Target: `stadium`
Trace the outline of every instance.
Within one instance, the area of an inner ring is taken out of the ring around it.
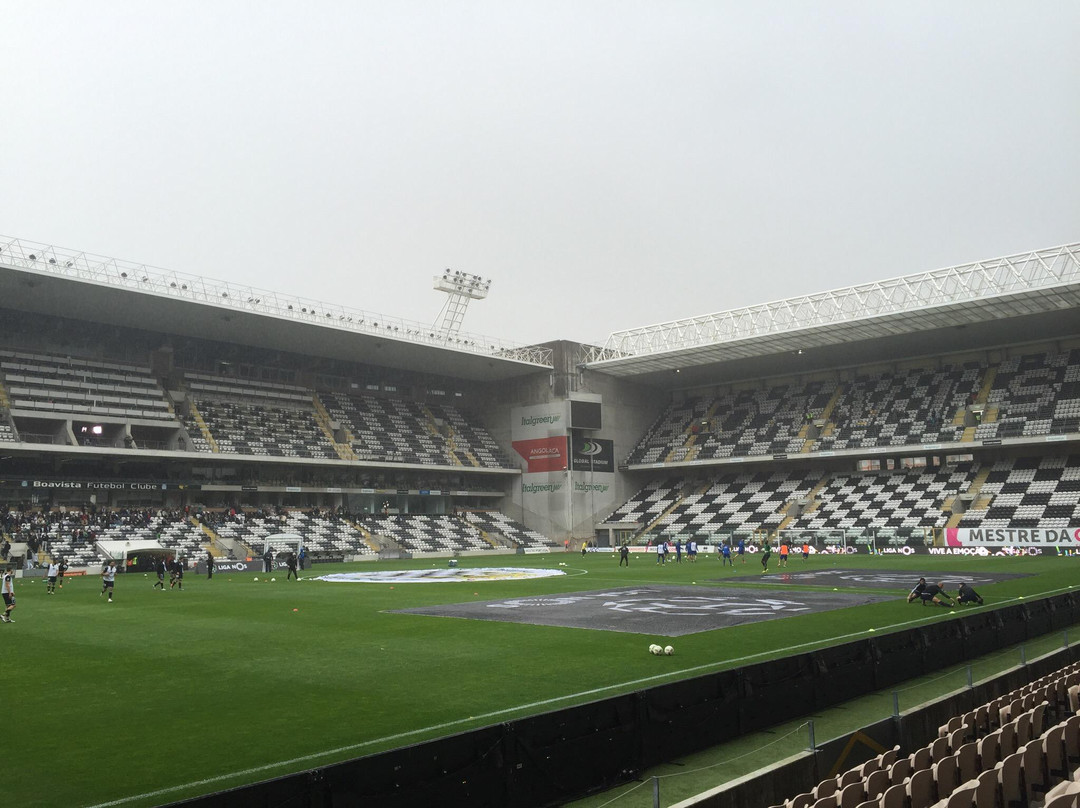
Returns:
[[[0,516],[19,603],[1,646],[8,685],[24,690],[15,748],[4,747],[14,805],[151,806],[190,800],[193,805],[560,805],[634,781],[655,766],[936,669],[1065,630],[1080,620],[1071,592],[1080,523],[1080,250],[1076,243],[614,333],[602,344],[518,344],[465,331],[467,304],[487,294],[483,279],[449,271],[432,279],[448,303],[433,325],[10,237],[0,238]],[[901,746],[912,775],[898,780],[910,808],[948,798],[913,757],[965,702],[956,696],[910,725],[890,721],[859,763],[866,771],[813,804],[880,804],[862,781],[896,761],[872,750]],[[1069,641],[1061,652],[967,692],[986,701],[1037,683],[1053,710],[1068,711]],[[729,788],[685,805],[779,804],[824,779],[820,754],[782,770],[787,792]],[[920,576],[975,583],[987,603],[955,611],[910,607],[904,596]],[[180,591],[153,586],[158,560],[184,567]],[[1045,757],[1025,771],[1030,788],[1063,779]],[[111,607],[100,596],[99,572],[110,561],[121,566]],[[49,566],[67,565],[56,596],[47,596]],[[816,667],[837,671],[829,686],[814,684]],[[710,722],[679,721],[673,704]]]

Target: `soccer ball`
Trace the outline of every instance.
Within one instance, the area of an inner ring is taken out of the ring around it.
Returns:
[[[668,645],[663,650],[664,654],[669,656],[674,654],[674,649],[672,646]]]
[[[271,582],[276,582],[276,578],[270,578]]]
[[[254,580],[256,582],[258,582],[259,578],[257,577],[255,577]]]
[[[656,644],[651,644],[649,647],[649,652],[654,655],[660,655],[662,652],[662,647]]]

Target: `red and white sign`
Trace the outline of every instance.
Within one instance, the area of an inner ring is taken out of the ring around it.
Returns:
[[[512,445],[514,449],[527,463],[526,471],[530,473],[560,471],[567,469],[567,438],[563,436],[550,437],[513,441]]]
[[[1080,528],[1071,527],[1059,528],[1013,528],[976,528],[972,529],[954,528],[946,528],[946,546],[951,547],[1039,547],[1063,545],[1074,545],[1080,542]]]

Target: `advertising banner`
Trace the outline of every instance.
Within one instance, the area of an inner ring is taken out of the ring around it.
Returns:
[[[513,442],[513,448],[526,462],[526,473],[550,472],[565,470],[567,467],[566,436],[542,438]]]
[[[261,572],[264,568],[264,563],[262,559],[252,560],[237,560],[217,558],[215,560],[214,573],[243,572],[250,572],[248,571]],[[205,575],[207,571],[207,564],[205,558],[196,563],[196,575]]]
[[[612,440],[585,437],[575,433],[571,441],[571,456],[572,470],[599,473],[615,473],[613,444]]]
[[[513,450],[525,461],[525,472],[529,474],[557,472],[568,469],[566,426],[566,402],[554,402],[549,404],[515,408],[511,409],[511,437]]]
[[[1022,548],[1080,544],[1080,527],[1071,526],[1062,528],[948,528],[945,532],[945,544],[949,547],[1009,547]]]

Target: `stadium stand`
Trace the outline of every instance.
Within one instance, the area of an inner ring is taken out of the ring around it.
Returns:
[[[83,417],[106,416],[144,419],[175,420],[174,415],[161,387],[146,368],[120,363],[95,361],[81,358],[0,350],[0,379],[6,389],[11,409],[22,409]]]
[[[518,522],[497,511],[470,511],[465,513],[465,519],[484,533],[491,533],[499,535],[510,541],[516,546],[528,549],[549,549],[552,545],[551,541],[538,532],[530,530]]]
[[[442,404],[430,404],[426,407],[438,425],[446,429],[448,450],[456,460],[458,465],[466,466],[470,465],[487,468],[514,468],[490,434],[454,406]]]
[[[968,488],[972,477],[970,464],[960,464],[954,467],[926,470],[882,472],[842,473],[833,475],[820,493],[816,505],[790,524],[793,529],[818,530],[842,528],[944,528],[948,516],[943,509],[947,499]]]
[[[196,451],[320,459],[338,458],[331,436],[324,433],[315,419],[312,394],[300,387],[249,381],[241,382],[189,373],[186,386],[192,395],[191,406],[184,421]]]
[[[489,551],[494,549],[493,544],[485,539],[477,527],[461,519],[444,515],[392,515],[365,519],[364,524],[378,541],[388,539],[402,549],[412,553],[430,553],[451,554],[464,551]]]
[[[652,529],[664,535],[714,535],[724,531],[757,530],[774,531],[785,521],[789,505],[808,494],[819,475],[815,473],[762,472],[740,474],[728,473],[704,482],[697,479],[672,492],[670,504],[652,524]],[[620,512],[615,519],[623,519]]]
[[[1080,665],[1072,664],[954,717],[939,727],[937,737],[905,756],[898,747],[884,752],[868,761],[817,783],[814,787],[771,808],[872,808],[994,808],[998,806],[1044,806],[1055,808],[1075,805],[1079,794],[1077,771],[1080,759]]]
[[[1080,348],[1064,353],[1042,353],[1028,354],[1009,359],[999,365],[987,402],[987,411],[974,436],[978,439],[1025,437],[1080,431]]]
[[[493,439],[485,430],[469,422],[461,412],[451,405],[430,405],[400,399],[330,393],[326,395],[328,413],[347,430],[352,451],[358,459],[433,465],[453,465],[492,468],[510,467]]]
[[[979,388],[984,370],[980,365],[958,367],[946,367],[931,371],[918,369],[897,373],[858,377],[844,387],[843,394],[835,408],[831,426],[815,443],[813,451],[862,447],[911,445],[923,443],[959,441],[963,434],[963,417],[957,419]]]
[[[630,454],[627,461],[630,465],[663,462],[678,462],[736,456],[766,456],[778,453],[795,453],[803,450],[809,425],[828,405],[836,390],[836,382],[817,381],[806,385],[784,384],[765,389],[741,390],[713,398],[699,398],[669,405]]]
[[[280,513],[269,514],[261,512],[246,515],[243,511],[227,514],[206,513],[203,518],[215,533],[222,538],[237,539],[256,553],[261,552],[263,542],[267,536],[279,533],[294,533],[303,537],[309,555],[345,555],[370,556],[375,554],[363,531],[349,519],[341,515],[291,510]]]
[[[672,463],[728,457],[739,457],[979,441],[1000,438],[1031,437],[1080,431],[1080,348],[1066,352],[1025,354],[991,366],[978,362],[855,376],[851,381],[780,385],[766,389],[736,391],[713,398],[692,398],[670,404],[626,458],[629,465]],[[979,402],[981,389],[990,380],[985,402]]]
[[[996,461],[990,468],[985,481],[978,490],[973,504],[961,516],[958,526],[966,528],[975,527],[993,528],[1016,527],[1030,527],[1065,528],[1076,524],[1080,519],[1080,455],[1059,456],[1049,455],[1040,457],[1028,457]]]

